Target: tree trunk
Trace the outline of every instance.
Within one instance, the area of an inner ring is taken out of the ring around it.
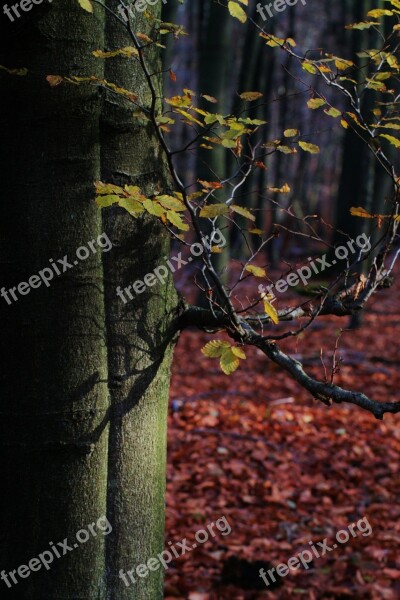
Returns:
[[[163,550],[166,414],[171,348],[169,326],[174,314],[175,298],[171,283],[150,288],[125,306],[116,295],[116,286],[125,287],[154,269],[168,250],[168,238],[153,219],[135,221],[126,213],[111,208],[103,217],[95,204],[93,181],[126,177],[148,191],[163,183],[162,160],[149,128],[131,125],[132,108],[92,86],[63,84],[52,90],[44,78],[48,75],[94,75],[112,80],[145,96],[135,61],[106,63],[90,55],[95,48],[103,48],[105,35],[109,46],[116,47],[123,40],[96,5],[94,16],[83,11],[75,0],[34,7],[15,24],[10,22],[0,40],[0,64],[10,67],[29,67],[27,78],[3,73],[2,152],[3,215],[0,248],[0,286],[14,291],[18,299],[0,297],[2,349],[0,468],[2,473],[0,566],[7,574],[67,538],[73,548],[78,532],[106,515],[114,530],[107,536],[97,525],[86,543],[80,543],[68,553],[25,578],[14,572],[17,582],[0,580],[3,597],[34,600],[77,599],[162,599],[162,571],[156,571],[127,588],[118,575],[120,569],[130,570]],[[66,255],[73,267],[25,295],[17,287],[50,266]],[[92,241],[96,250],[75,264],[76,250]],[[103,252],[97,240],[105,229],[115,247]]]
[[[158,283],[126,304],[116,294],[116,287],[125,288],[163,263],[169,248],[169,237],[153,218],[135,220],[123,209],[111,208],[104,212],[104,228],[115,245],[113,252],[105,255],[105,274],[106,304],[108,308],[107,332],[108,338],[110,391],[112,407],[110,423],[108,501],[109,519],[116,526],[107,540],[110,600],[163,598],[163,572],[160,568],[143,578],[133,575],[136,582],[127,587],[118,574],[121,568],[126,572],[162,552],[164,541],[164,525],[166,462],[166,426],[171,354],[169,326],[177,300],[170,277],[164,286]],[[114,183],[138,185],[149,195],[165,187],[166,180],[163,159],[149,127],[137,125],[132,117],[132,107],[125,99],[106,92],[101,131],[101,158],[103,179]],[[142,103],[149,108],[150,100],[143,78],[134,61],[120,58],[107,61],[105,78],[129,90],[139,91]],[[108,19],[106,31],[106,46],[109,51],[132,43],[117,22]],[[149,34],[147,21],[138,14],[135,20],[135,28]],[[160,62],[150,55],[152,72],[161,72]]]

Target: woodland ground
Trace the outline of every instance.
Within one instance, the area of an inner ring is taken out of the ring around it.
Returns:
[[[247,361],[230,377],[223,375],[216,360],[201,355],[201,348],[212,336],[188,330],[182,336],[176,349],[170,402],[167,514],[167,539],[175,542],[187,537],[191,542],[197,530],[225,514],[233,530],[226,538],[220,535],[175,561],[166,573],[165,598],[197,600],[319,599],[394,599],[400,597],[400,478],[400,415],[386,415],[383,422],[356,407],[334,405],[330,409],[315,401],[294,382],[255,349],[246,349]],[[377,400],[398,399],[400,384],[398,365],[400,353],[400,281],[389,290],[384,290],[374,297],[361,329],[342,333],[337,354],[343,361],[335,382],[342,386],[364,391]],[[308,541],[332,540],[337,532],[366,515],[372,527],[372,533],[368,538],[360,535],[313,563],[309,570],[300,569],[282,579],[282,586],[276,590],[250,591],[220,584],[221,570],[228,557],[233,556],[250,561],[265,560],[275,565],[284,562],[308,546]],[[339,330],[347,323],[335,317],[325,317],[313,324],[302,336],[285,341],[284,348],[301,358],[309,372],[323,378],[324,371],[320,358],[320,347],[325,349],[324,359],[329,375],[332,355]]]

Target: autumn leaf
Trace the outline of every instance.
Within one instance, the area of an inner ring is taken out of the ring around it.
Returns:
[[[299,136],[299,130],[295,129],[286,129],[284,132],[284,137],[288,138],[297,136],[298,134]]]
[[[240,362],[238,357],[233,353],[232,348],[227,348],[223,353],[221,357],[220,364],[221,370],[227,375],[229,375],[236,371],[239,366]]]
[[[265,313],[269,316],[274,324],[278,324],[279,322],[279,316],[276,310],[272,304],[271,304],[267,298],[267,296],[264,292],[261,297],[262,297],[264,308]]]
[[[246,272],[247,271],[256,277],[262,278],[267,276],[265,269],[258,267],[254,265],[247,265],[245,268]]]
[[[100,58],[110,58],[118,56],[122,56],[127,58],[131,58],[132,56],[136,56],[139,54],[137,49],[131,46],[127,46],[113,51],[107,51],[107,52],[100,50],[96,50],[92,52],[93,56]]]
[[[166,214],[167,218],[174,226],[183,231],[188,231],[189,229],[189,225],[182,220],[181,216],[177,213],[171,210],[168,210]]]
[[[352,207],[351,206],[350,213],[352,216],[356,216],[364,218],[374,218],[374,215],[373,215],[368,212],[362,207]]]
[[[56,75],[48,75],[46,78],[46,80],[49,84],[51,87],[55,87],[59,85],[63,81],[63,77]]]
[[[221,183],[219,182],[211,182],[203,180],[198,179],[197,181],[204,187],[210,189],[220,189],[223,187]]]
[[[93,6],[90,0],[78,0],[79,5],[86,11],[90,13],[93,13]]]
[[[202,97],[209,102],[213,103],[217,103],[218,102],[217,99],[212,96],[205,94],[201,94],[201,98]]]
[[[228,213],[229,209],[225,204],[221,203],[216,203],[218,204],[213,204],[206,206],[202,208],[199,214],[200,217],[207,218],[214,218]]]
[[[242,23],[245,23],[247,20],[247,16],[245,12],[241,6],[238,3],[233,1],[229,1],[228,4],[228,9],[231,15],[232,16],[237,19]]]
[[[316,109],[326,104],[325,100],[324,100],[320,98],[312,98],[307,102],[307,106],[311,109]]]
[[[397,148],[400,148],[400,141],[399,139],[387,134],[379,134],[380,136],[388,140],[391,144]]]
[[[212,340],[205,345],[201,350],[204,355],[210,358],[218,358],[222,356],[223,352],[231,346],[229,342],[221,340]]]
[[[262,93],[258,92],[244,92],[240,94],[240,98],[243,100],[251,102],[252,101],[254,101],[262,97],[263,95]]]
[[[299,141],[299,145],[303,150],[312,154],[316,154],[320,152],[320,148],[317,145],[301,141]]]
[[[243,207],[236,205],[231,205],[230,208],[232,210],[238,214],[252,221],[256,220],[255,216],[247,209]]]

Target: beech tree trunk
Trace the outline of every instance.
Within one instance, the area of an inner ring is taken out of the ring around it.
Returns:
[[[170,326],[175,315],[176,297],[170,281],[148,289],[125,306],[116,293],[116,287],[129,285],[159,265],[168,251],[168,238],[153,218],[134,220],[120,209],[110,209],[102,216],[94,201],[94,180],[135,182],[149,192],[164,181],[163,161],[150,128],[132,121],[132,107],[94,86],[62,84],[52,89],[45,79],[47,75],[97,75],[147,96],[135,62],[116,59],[107,63],[92,56],[92,49],[129,45],[102,8],[96,6],[94,16],[83,11],[75,0],[36,6],[17,23],[4,24],[0,44],[0,65],[29,68],[29,75],[20,77],[0,71],[3,90],[1,169],[2,195],[0,251],[0,288],[16,288],[17,302],[0,297],[1,352],[0,467],[2,473],[0,571],[11,572],[66,538],[73,547],[78,531],[106,516],[113,529],[107,537],[101,530],[64,556],[24,578],[15,573],[18,583],[9,587],[0,579],[1,597],[38,600],[78,599],[162,599],[162,570],[158,570],[127,588],[119,575],[156,555],[163,550],[166,426],[169,371],[172,349]],[[66,255],[73,267],[25,295],[18,292],[18,285]],[[75,264],[76,250],[93,240],[97,251]],[[96,241],[105,230],[114,247],[104,253]]]

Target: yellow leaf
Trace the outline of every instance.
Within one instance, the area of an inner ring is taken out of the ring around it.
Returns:
[[[367,16],[374,18],[378,18],[382,16],[391,16],[394,14],[393,11],[385,9],[372,9],[374,10],[370,10],[367,14]]]
[[[280,188],[273,187],[269,188],[268,189],[268,190],[276,193],[290,193],[291,189],[289,185],[286,183]]]
[[[325,109],[324,112],[326,114],[335,118],[341,116],[341,112],[338,109],[331,107],[329,109]]]
[[[160,217],[165,213],[165,210],[159,203],[149,199],[147,199],[143,202],[143,206],[148,213],[155,216]]]
[[[361,22],[348,25],[345,26],[346,29],[350,29],[363,30],[370,28],[371,26],[375,26],[379,25],[379,22],[371,21],[364,21],[366,22]]]
[[[111,193],[123,194],[123,188],[115,185],[113,184],[107,184],[100,181],[96,181],[95,184],[96,194],[113,194]],[[139,188],[136,189],[139,190]]]
[[[91,0],[78,0],[79,5],[85,10],[90,13],[93,13],[93,7],[91,2],[89,1]]]
[[[245,92],[240,94],[240,98],[246,101],[254,101],[262,97],[263,95],[262,93],[258,92]]]
[[[265,313],[269,316],[274,324],[278,324],[279,322],[279,316],[276,310],[272,304],[267,300],[266,295],[267,294],[263,294],[263,301],[264,309]]]
[[[201,126],[203,126],[203,124],[197,119],[188,113],[188,112],[181,109],[176,109],[176,112],[182,115],[191,122],[195,123]]]
[[[239,20],[240,22],[245,23],[247,20],[247,16],[245,12],[242,8],[238,3],[233,1],[229,1],[228,4],[228,9],[231,15],[232,16]]]
[[[235,356],[244,360],[246,360],[246,355],[244,351],[241,348],[232,346],[231,349],[232,352]]]
[[[249,272],[256,277],[261,277],[259,278],[266,277],[266,274],[267,276],[265,269],[258,267],[254,265],[247,265],[245,268],[245,270]]]
[[[297,152],[298,151],[294,148],[291,148],[287,146],[283,145],[279,145],[276,149],[280,152],[286,154],[293,154]]]
[[[351,215],[360,217],[365,218],[374,218],[374,216],[369,213],[362,207],[351,207],[350,211]]]
[[[199,214],[200,217],[207,218],[214,218],[218,216],[227,214],[229,211],[228,207],[225,204],[221,203],[216,203],[218,204],[213,204],[206,206],[204,206],[201,210]]]
[[[166,195],[160,195],[155,198],[162,206],[163,206],[168,209],[173,210],[177,212],[182,212],[186,210],[186,208],[182,201],[172,196]]]
[[[393,136],[386,134],[379,134],[380,136],[388,140],[391,144],[397,148],[400,148],[400,139],[396,138]]]
[[[218,358],[222,356],[223,352],[231,347],[230,343],[226,341],[220,340],[212,340],[205,345],[201,350],[204,355],[210,358]]]
[[[223,353],[220,360],[220,366],[222,371],[227,375],[229,375],[236,371],[239,366],[240,362],[233,352],[231,348],[227,348]]]
[[[303,70],[304,70],[311,74],[316,74],[318,71],[316,67],[312,64],[308,62],[303,62],[302,65]]]
[[[136,217],[138,215],[144,212],[143,204],[131,196],[130,198],[120,198],[118,203],[121,208],[123,208],[128,211],[131,215]]]
[[[242,216],[247,218],[252,221],[256,220],[255,216],[247,209],[243,207],[236,205],[231,205],[230,207],[233,211]]]
[[[189,229],[189,225],[183,222],[181,216],[177,213],[170,210],[168,210],[166,215],[168,220],[176,227],[181,230],[184,231],[188,231]]]
[[[123,56],[129,58],[133,56],[137,56],[139,54],[136,48],[129,46],[117,50],[105,52],[101,50],[96,50],[91,53],[98,58],[108,58],[118,56]]]
[[[116,203],[119,203],[120,199],[121,198],[117,195],[111,194],[110,195],[106,195],[98,196],[96,199],[96,203],[99,207],[103,208],[108,207]]]
[[[284,132],[284,137],[288,138],[290,137],[294,137],[298,135],[299,134],[299,130],[295,129],[286,129]]]
[[[299,145],[303,150],[312,154],[316,154],[320,152],[320,148],[317,145],[301,141],[299,141]]]
[[[307,102],[307,106],[311,109],[316,109],[326,104],[325,100],[324,100],[320,98],[312,98]]]

